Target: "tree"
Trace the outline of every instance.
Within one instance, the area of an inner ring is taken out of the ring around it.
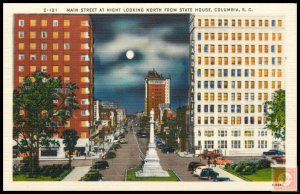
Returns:
[[[79,88],[75,84],[71,83],[63,86],[60,77],[55,78],[42,72],[35,72],[30,76],[26,76],[21,84],[13,91],[13,120],[14,124],[13,129],[13,138],[16,142],[20,151],[28,157],[29,161],[29,170],[31,175],[39,165],[39,150],[40,146],[60,145],[56,140],[51,139],[56,132],[57,134],[57,129],[65,125],[67,120],[71,118],[73,110],[78,109],[78,104],[76,100],[74,91]]]
[[[67,151],[68,151],[69,161],[69,167],[71,167],[71,155],[72,157],[74,150],[75,152],[75,147],[79,138],[79,136],[77,136],[77,131],[73,129],[68,129],[63,131],[63,142]]]
[[[283,141],[285,141],[285,91],[280,89],[275,92],[275,94],[274,98],[270,101],[266,101],[265,104],[268,108],[265,114],[266,115],[267,123],[265,128],[270,129],[274,132],[274,134],[275,138],[280,139]]]

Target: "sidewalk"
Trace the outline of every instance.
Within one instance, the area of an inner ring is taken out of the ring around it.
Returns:
[[[72,172],[67,175],[62,181],[79,181],[81,177],[82,177],[89,171],[90,167],[91,166],[83,166],[79,167],[75,167],[72,171]]]
[[[217,167],[211,167],[213,166],[209,167],[215,170],[214,171],[218,172],[220,177],[229,177],[230,179],[231,180],[235,182],[246,182],[246,181],[226,171],[221,168],[219,168],[221,167],[217,165]]]

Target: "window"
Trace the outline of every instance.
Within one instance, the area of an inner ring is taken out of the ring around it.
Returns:
[[[208,52],[208,45],[204,45],[204,52]]]
[[[81,99],[81,104],[84,105],[89,105],[89,100],[87,99]]]
[[[201,77],[201,69],[198,69],[197,72],[197,76],[200,77]]]
[[[282,52],[282,47],[283,46],[279,45],[277,47],[277,52],[280,53]]]
[[[258,140],[258,148],[267,148],[267,141],[265,140]]]
[[[238,26],[241,27],[242,25],[242,20],[240,18],[238,21]]]
[[[81,38],[89,38],[89,33],[87,32],[81,32]]]
[[[53,43],[52,46],[53,51],[54,50],[58,50],[59,46],[59,44],[57,43]]]
[[[210,124],[214,124],[214,117],[210,117]]]
[[[70,77],[64,77],[64,83],[70,83]]]
[[[208,93],[205,93],[204,96],[204,100],[207,101],[208,101]]]
[[[24,50],[24,43],[19,43],[18,46],[19,51],[20,50]]]
[[[201,26],[201,19],[198,19],[198,26]]]
[[[205,19],[205,26],[208,27],[209,25],[209,20],[207,19]]]
[[[228,111],[228,105],[224,105],[224,112],[227,113]]]
[[[59,59],[59,55],[53,55],[53,59],[52,57],[53,61],[58,61]]]
[[[228,124],[228,118],[227,117],[223,117],[223,124]]]
[[[201,81],[198,81],[197,83],[197,87],[200,88],[201,88]]]
[[[268,69],[265,69],[264,72],[264,77],[268,77]]]
[[[228,26],[228,20],[226,19],[224,19],[224,26]]]
[[[88,28],[89,24],[89,21],[87,20],[81,20],[81,26],[87,26]]]
[[[237,93],[237,100],[240,101],[241,101],[241,93]]]
[[[58,20],[53,20],[53,26],[56,27],[60,24],[59,23]]]
[[[245,148],[249,149],[250,148],[254,148],[254,141],[252,140],[245,140]]]
[[[222,117],[218,117],[218,124],[222,124]]]
[[[89,126],[89,121],[81,121],[81,127],[89,127],[90,125]]]
[[[64,50],[69,50],[70,48],[70,44],[68,43],[64,43]]]
[[[237,88],[241,89],[241,81],[237,81]]]
[[[198,33],[198,40],[201,40],[201,33]]]
[[[251,20],[251,26],[254,27],[255,27],[255,20]]]
[[[89,94],[89,88],[81,88],[81,94]]]
[[[218,88],[222,88],[222,81],[219,81],[217,82]]]
[[[264,89],[267,89],[268,87],[268,81],[264,81]]]
[[[250,106],[246,105],[245,104],[244,109],[245,113],[248,113],[249,112],[248,107]]]
[[[224,101],[228,101],[228,93],[224,93]]]
[[[201,117],[198,117],[198,124],[201,124]]]
[[[18,23],[19,26],[22,27],[25,25],[25,21],[23,20],[19,20]]]
[[[271,20],[271,26],[274,27],[275,27],[275,20]]]
[[[215,40],[215,34],[213,33],[210,34],[210,39],[213,40]]]
[[[81,66],[81,72],[89,72],[89,66]]]
[[[244,131],[244,136],[246,137],[250,137],[254,136],[254,131],[252,130],[248,130]]]
[[[30,54],[30,60],[37,60],[37,58],[36,54]]]
[[[64,27],[69,27],[70,25],[70,20],[64,20]]]
[[[258,113],[261,113],[262,111],[262,105],[258,105]]]
[[[81,116],[89,116],[90,115],[88,110],[81,110]]]
[[[268,27],[269,23],[269,21],[267,20],[265,20],[265,27]]]
[[[53,66],[53,70],[52,68],[53,72],[53,73],[58,72],[59,72],[59,66]]]
[[[18,34],[19,39],[20,38],[24,38],[25,34],[24,36],[24,31],[19,31]]]
[[[210,113],[214,113],[214,105],[210,105]]]
[[[218,142],[218,146],[219,150],[221,148],[227,148],[227,140],[219,140]]]
[[[69,39],[70,37],[70,32],[64,32],[64,39]]]
[[[47,55],[46,54],[42,54],[41,57],[42,62],[43,61],[47,60]]]
[[[234,19],[232,19],[232,26],[235,27],[236,25],[236,20]]]
[[[197,111],[200,113],[201,111],[201,105],[198,105]]]
[[[47,72],[47,66],[41,66],[41,72]]]
[[[282,34],[280,33],[277,34],[278,41],[281,41],[282,39]]]
[[[242,35],[243,34],[239,33],[236,35],[238,36],[238,40],[242,40]]]
[[[20,76],[19,79],[19,83],[23,82],[24,77]]]
[[[231,38],[232,36],[232,40],[236,40],[235,32],[234,34],[233,32]]]
[[[241,105],[237,105],[237,113],[241,113]]]
[[[204,124],[208,124],[208,117],[204,117]]]
[[[30,20],[30,26],[32,27],[36,26],[36,20]]]
[[[70,66],[64,66],[64,72],[68,73],[69,71],[70,73]]]
[[[215,52],[215,48],[213,44],[211,44],[210,47],[210,53],[214,53]]]
[[[232,81],[231,84],[231,88],[234,89],[235,89],[235,81]]]
[[[197,96],[197,100],[200,101],[201,99],[201,93],[198,93]]]
[[[205,140],[205,143],[204,148],[207,149],[214,149],[214,141],[210,140]]]
[[[254,124],[254,117],[250,117],[250,124]]]
[[[234,101],[235,99],[235,93],[231,93],[231,100]],[[232,106],[234,106],[233,104]]]
[[[89,61],[90,59],[89,60],[89,55],[81,55],[81,61]]]
[[[36,38],[36,31],[30,31],[30,38],[32,39]]]
[[[64,61],[70,61],[70,55],[64,55]]]
[[[228,40],[228,33],[224,33],[224,40]]]
[[[224,53],[228,53],[228,45],[224,45]]]
[[[241,147],[240,140],[232,140],[231,143],[231,148],[235,149],[239,149]]]
[[[46,27],[47,25],[47,20],[41,20],[41,25],[42,27]]]
[[[47,32],[45,31],[41,31],[41,38],[47,38]]]
[[[30,72],[36,72],[36,66],[30,66]]]
[[[222,26],[222,19],[218,19],[218,26]]]
[[[42,50],[46,50],[47,48],[47,43],[41,43],[41,48]]]
[[[210,24],[210,26],[214,27],[215,25],[215,20],[213,19],[211,19]]]
[[[54,31],[53,34],[53,39],[58,39],[59,35],[57,31]]]
[[[282,20],[278,20],[278,27],[282,27]]]
[[[198,57],[198,64],[201,65],[201,57]]]
[[[235,124],[235,117],[231,117],[231,123],[232,125]]]
[[[20,71],[18,72],[24,72],[25,68],[24,70],[24,66],[19,66],[18,70]]]

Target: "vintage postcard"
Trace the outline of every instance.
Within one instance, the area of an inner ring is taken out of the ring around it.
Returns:
[[[240,190],[297,191],[297,131],[296,122],[297,52],[296,39],[297,35],[296,4],[107,4],[7,4],[3,6],[4,15],[3,32],[4,74],[4,169],[3,184],[5,190],[195,190]]]

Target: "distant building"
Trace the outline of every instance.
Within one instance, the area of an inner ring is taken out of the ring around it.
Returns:
[[[162,76],[164,75],[160,74],[153,69],[153,70],[148,72],[147,76],[145,78],[145,108],[144,113],[145,111],[146,116],[148,116],[152,108],[154,109],[154,118],[156,121],[159,117],[159,104],[165,103],[166,104],[170,104],[170,77]]]
[[[118,107],[116,103],[115,102],[105,101],[100,101],[100,105],[101,109],[117,109]]]
[[[100,120],[99,109],[100,104],[99,100],[95,100],[94,103],[94,121],[95,125],[97,121],[98,122]]]

